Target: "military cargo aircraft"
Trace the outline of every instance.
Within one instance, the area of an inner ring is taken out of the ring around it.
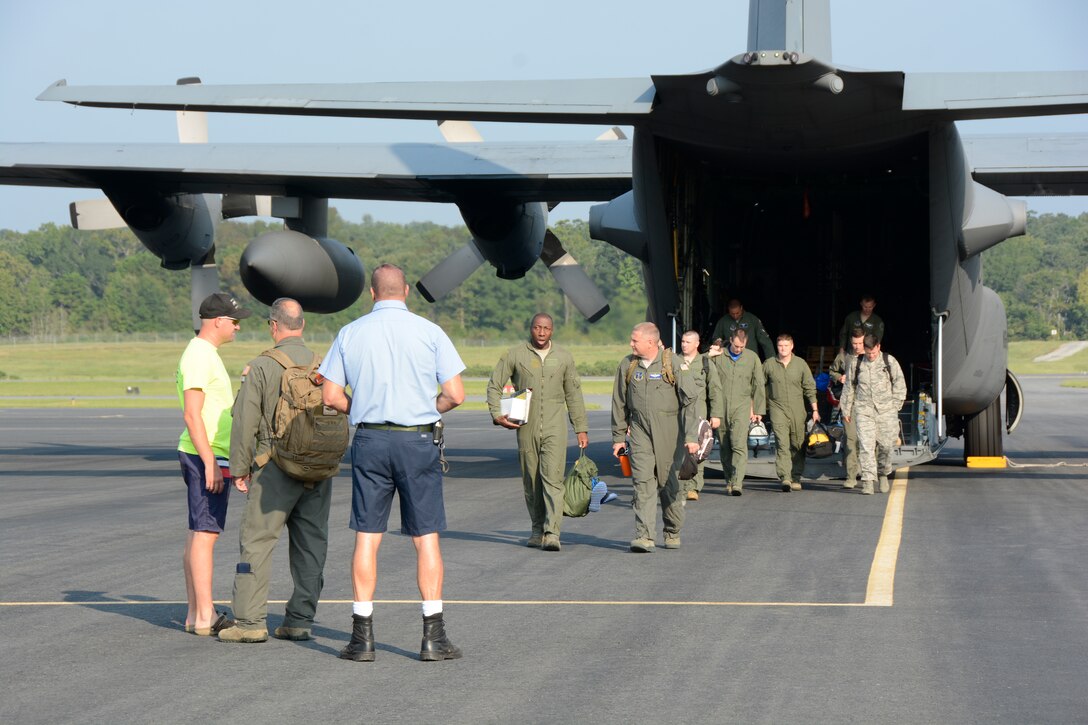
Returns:
[[[449,144],[184,144],[178,145],[0,144],[0,183],[103,189],[110,204],[74,203],[73,225],[82,228],[126,223],[167,268],[193,269],[194,301],[216,287],[213,228],[220,219],[270,210],[287,228],[253,240],[241,259],[242,280],[259,301],[292,295],[313,311],[334,311],[352,304],[364,287],[363,267],[352,251],[325,236],[328,198],[386,199],[454,203],[460,209],[473,241],[419,280],[419,291],[431,301],[445,295],[486,260],[502,278],[517,278],[542,258],[575,305],[592,321],[607,312],[607,304],[547,227],[549,206],[566,201],[601,201],[590,213],[591,235],[637,257],[643,264],[650,318],[665,326],[671,316],[685,328],[711,329],[727,296],[740,296],[773,332],[789,330],[802,345],[832,344],[843,317],[866,289],[876,294],[888,329],[885,341],[912,377],[911,420],[938,422],[905,426],[908,464],[932,457],[947,433],[965,436],[965,456],[996,457],[1002,455],[1002,389],[1010,429],[1020,416],[1020,389],[1006,367],[1006,320],[999,297],[983,285],[980,252],[1025,230],[1025,204],[1003,196],[1088,193],[1088,135],[1014,136],[961,140],[955,121],[1088,112],[1088,72],[1022,73],[913,73],[860,70],[831,64],[829,0],[750,0],[748,49],[710,69],[690,74],[566,81],[213,86],[185,79],[174,86],[49,86],[39,98],[92,107],[169,110],[181,113],[182,140],[204,141],[199,113],[216,112],[436,120]],[[632,127],[631,140],[618,131],[605,141],[540,144],[486,143],[474,132],[471,121],[534,122]]]

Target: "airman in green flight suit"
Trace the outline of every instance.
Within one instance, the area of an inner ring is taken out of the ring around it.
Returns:
[[[807,362],[793,355],[794,342],[790,334],[780,334],[776,339],[777,357],[764,362],[763,366],[766,382],[769,417],[776,440],[776,471],[781,483],[781,490],[785,492],[802,490],[801,479],[805,464],[805,437],[806,407],[812,411],[813,420],[819,422],[820,418],[817,407],[815,382]]]
[[[612,401],[612,428],[613,454],[618,457],[626,446],[625,439],[629,437],[633,487],[636,537],[630,544],[631,551],[646,553],[654,551],[655,543],[657,502],[661,503],[664,526],[664,547],[672,550],[680,547],[680,533],[684,520],[684,500],[678,476],[685,449],[694,453],[697,449],[694,405],[698,392],[693,376],[675,366],[670,350],[661,349],[659,329],[653,323],[646,322],[635,325],[630,338],[632,354],[622,360],[617,370]]]
[[[487,386],[487,402],[495,425],[516,430],[525,499],[532,527],[527,545],[549,551],[560,551],[560,532],[563,514],[564,474],[566,466],[567,418],[575,431],[579,448],[588,446],[588,424],[579,376],[570,353],[552,343],[553,321],[549,314],[539,313],[532,319],[529,341],[510,348],[498,361]],[[528,420],[522,424],[511,422],[501,412],[502,387],[510,380],[516,389],[532,389]]]
[[[727,491],[734,496],[742,495],[748,453],[747,442],[750,423],[762,420],[766,405],[765,377],[758,357],[746,347],[750,336],[742,328],[732,331],[732,336],[723,352],[713,348],[707,357],[712,356],[708,383],[710,424],[718,432],[721,445],[721,460],[727,483]]]
[[[694,379],[697,390],[696,399],[693,404],[696,420],[707,419],[707,376],[709,369],[709,361],[705,353],[699,353],[700,339],[699,333],[694,330],[688,330],[681,335],[681,360],[679,360],[681,370],[689,372]],[[697,501],[704,485],[704,469],[706,461],[699,461],[694,477],[686,483],[686,500],[691,501]]]
[[[740,299],[732,298],[727,305],[727,314],[721,317],[715,326],[710,340],[714,341],[721,340],[727,343],[732,337],[732,333],[737,330],[744,330],[748,336],[749,350],[754,353],[758,347],[760,359],[765,360],[773,358],[775,353],[775,346],[760,319],[750,312],[746,311]]]

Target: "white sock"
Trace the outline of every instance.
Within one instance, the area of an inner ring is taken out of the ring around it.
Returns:
[[[443,612],[443,602],[440,600],[422,600],[422,613],[424,617],[432,616]]]
[[[355,601],[353,604],[353,614],[355,615],[367,617],[372,616],[374,607],[373,601]]]

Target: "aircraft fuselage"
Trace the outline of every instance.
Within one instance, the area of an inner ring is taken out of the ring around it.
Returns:
[[[643,260],[651,317],[663,325],[676,312],[683,327],[709,333],[731,297],[739,297],[772,333],[791,332],[799,350],[825,348],[821,368],[830,365],[844,315],[857,308],[861,294],[874,294],[887,327],[884,348],[900,360],[916,391],[937,388],[936,361],[943,359],[942,389],[945,415],[970,417],[991,408],[1004,387],[1007,348],[1005,312],[997,295],[983,285],[978,251],[1023,229],[1015,209],[972,181],[955,125],[935,117],[901,112],[903,74],[838,71],[803,55],[796,63],[781,57],[770,65],[747,65],[742,55],[703,74],[653,78],[658,95],[646,123],[635,127],[632,191],[625,202],[633,219],[622,220],[623,202],[596,209],[591,221],[595,233]],[[972,245],[972,228],[984,228],[982,241]]]

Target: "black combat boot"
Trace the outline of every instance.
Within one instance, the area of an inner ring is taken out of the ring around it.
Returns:
[[[423,618],[424,624],[424,631],[421,646],[420,657],[421,661],[438,661],[450,659],[457,659],[462,657],[462,651],[451,643],[446,635],[444,627],[442,612]]]
[[[339,655],[341,659],[353,660],[359,662],[371,662],[375,660],[375,654],[372,616],[353,615],[353,630],[351,639],[347,646],[340,651]]]

